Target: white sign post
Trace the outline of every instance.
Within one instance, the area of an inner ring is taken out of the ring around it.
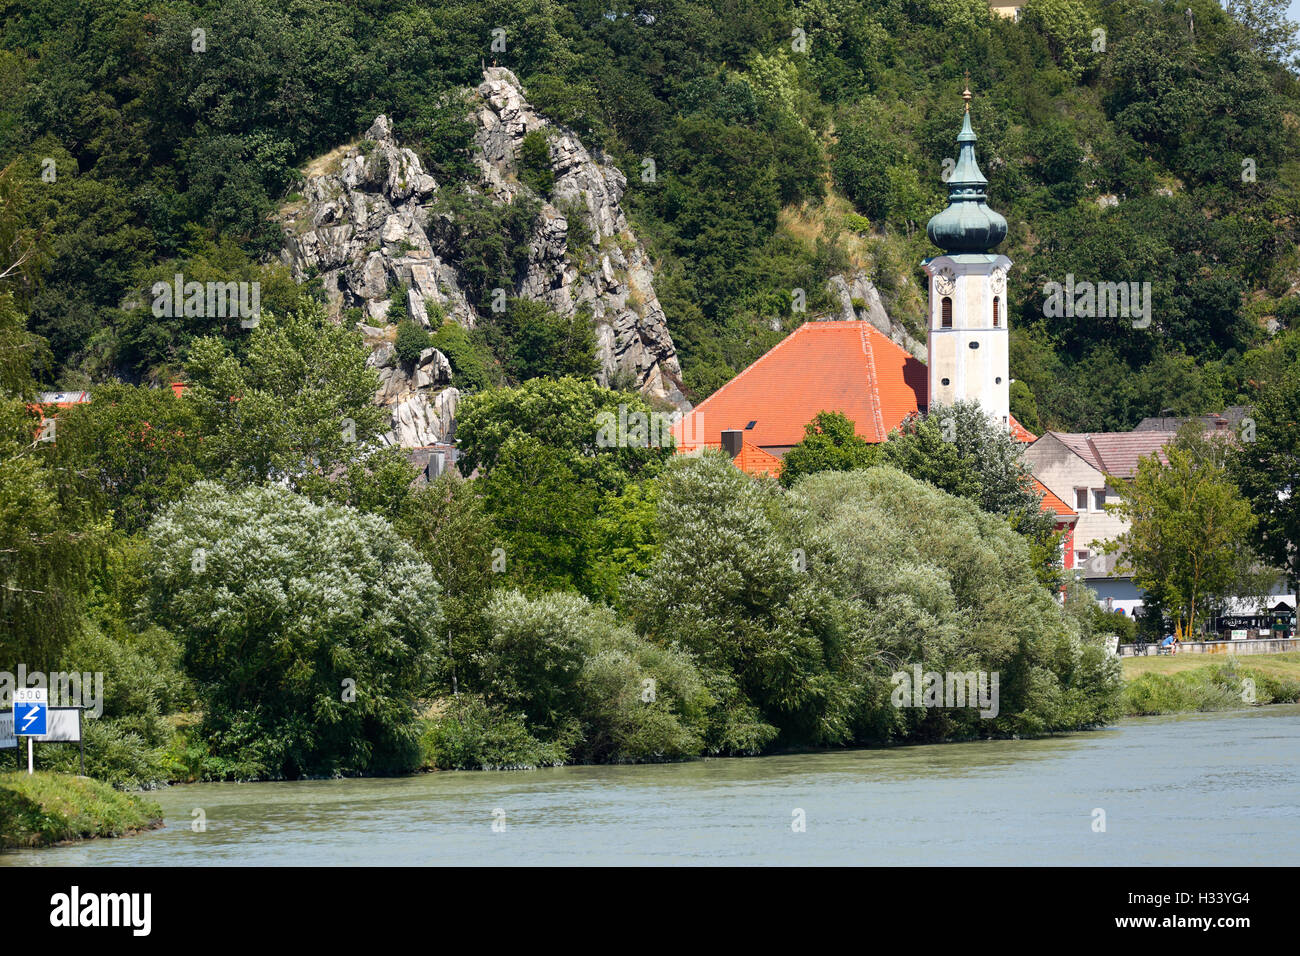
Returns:
[[[19,688],[14,691],[14,733],[28,737],[28,775],[34,774],[34,738],[46,736],[48,729],[48,691],[44,688]]]

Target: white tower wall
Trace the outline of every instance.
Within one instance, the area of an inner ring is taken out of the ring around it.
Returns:
[[[990,254],[939,255],[923,264],[930,280],[928,345],[929,409],[962,401],[977,402],[994,421],[1009,425],[1009,344],[1006,279],[1011,262],[1006,256]],[[951,328],[943,326],[943,299],[951,299]],[[998,299],[998,320],[994,325],[994,298]]]

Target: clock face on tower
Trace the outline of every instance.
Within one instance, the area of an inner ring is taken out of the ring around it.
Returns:
[[[994,293],[1001,293],[1005,292],[1007,280],[1007,270],[1003,267],[999,267],[994,269],[991,275],[991,286]]]
[[[950,268],[944,268],[938,272],[935,278],[935,290],[938,295],[943,296],[950,296],[955,290],[955,274]]]

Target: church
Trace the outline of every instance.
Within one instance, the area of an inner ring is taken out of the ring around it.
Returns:
[[[928,364],[923,364],[868,321],[808,321],[685,416],[673,428],[681,453],[721,447],[749,474],[779,475],[781,457],[804,437],[805,427],[820,411],[838,411],[855,423],[857,434],[870,443],[881,442],[909,416],[936,405],[975,400],[1020,441],[1031,442],[1037,437],[1023,428],[1009,412],[1009,345],[1006,299],[1009,258],[991,251],[1006,237],[1006,219],[987,205],[987,180],[978,166],[967,91],[955,165],[948,179],[948,206],[929,221],[926,234],[943,253],[921,263],[929,279]]]

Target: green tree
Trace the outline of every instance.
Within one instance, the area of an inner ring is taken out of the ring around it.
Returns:
[[[830,470],[848,470],[873,465],[879,458],[879,450],[856,434],[855,424],[840,412],[820,412],[806,425],[804,438],[785,454],[780,482],[788,487],[803,475]]]
[[[428,331],[414,321],[407,319],[398,324],[395,342],[395,350],[398,358],[409,367],[417,361],[424,350],[430,347],[431,337]]]
[[[1120,499],[1107,507],[1129,523],[1128,530],[1104,545],[1106,551],[1120,554],[1118,565],[1173,618],[1178,634],[1192,636],[1211,608],[1228,598],[1267,594],[1270,575],[1258,571],[1250,544],[1258,520],[1228,474],[1225,464],[1226,449],[1222,442],[1206,438],[1198,421],[1186,424],[1163,453],[1169,462],[1163,466],[1156,455],[1143,457],[1132,480],[1108,478]]]
[[[482,482],[464,480],[453,468],[408,496],[395,523],[396,530],[410,543],[430,567],[442,588],[440,598],[445,620],[440,637],[446,653],[439,658],[438,686],[445,691],[479,687],[478,671],[486,630],[484,610],[502,571],[498,556],[505,557],[505,552],[496,550],[503,541],[484,503]]]
[[[546,739],[555,740],[584,760],[648,760],[697,756],[702,748],[701,734],[709,698],[689,656],[679,650],[655,646],[618,623],[612,612],[571,594],[550,594],[531,599],[516,591],[496,593],[487,608],[491,634],[484,656],[485,691],[488,699],[509,711],[523,713],[531,727]]]
[[[550,160],[549,138],[543,130],[535,129],[528,133],[521,144],[519,160],[520,172],[520,179],[543,199],[549,197],[554,184],[554,175]]]
[[[441,620],[438,585],[429,566],[380,518],[330,503],[318,505],[285,489],[272,486],[231,491],[216,483],[200,482],[186,498],[165,510],[150,527],[149,608],[154,619],[182,639],[186,671],[194,678],[203,702],[203,733],[212,756],[204,772],[214,776],[281,777],[409,771],[419,763],[415,701],[427,691]]]
[[[1254,535],[1255,550],[1268,562],[1284,570],[1293,586],[1300,582],[1300,469],[1300,333],[1292,332],[1276,350],[1281,361],[1255,389],[1253,408],[1230,458],[1231,474],[1258,520]]]
[[[540,377],[593,376],[598,368],[595,352],[595,335],[590,312],[582,308],[569,315],[562,315],[541,302],[517,298],[508,300],[505,311],[482,324],[486,339],[507,377],[516,383]]]
[[[47,348],[43,340],[26,331],[26,318],[17,308],[10,293],[0,294],[0,453],[0,659],[26,663],[29,668],[48,670],[77,632],[90,585],[90,575],[105,542],[108,527],[80,493],[76,476],[57,464],[53,449],[58,440],[57,421],[42,422],[24,401],[33,397],[32,365]]]
[[[59,438],[54,451],[60,466],[82,477],[82,487],[102,513],[111,513],[113,525],[129,534],[140,534],[158,509],[182,497],[203,474],[204,452],[199,411],[186,393],[179,396],[170,388],[110,384],[95,388],[91,402],[66,409],[59,414]]]
[[[356,330],[331,323],[320,306],[312,305],[286,316],[263,315],[240,358],[227,340],[208,336],[193,343],[188,366],[194,401],[202,422],[206,457],[227,480],[252,483],[281,479],[321,491],[321,478],[372,454],[380,455],[375,442],[386,430],[385,412],[372,402],[379,383],[375,371],[366,365],[367,353]]]

